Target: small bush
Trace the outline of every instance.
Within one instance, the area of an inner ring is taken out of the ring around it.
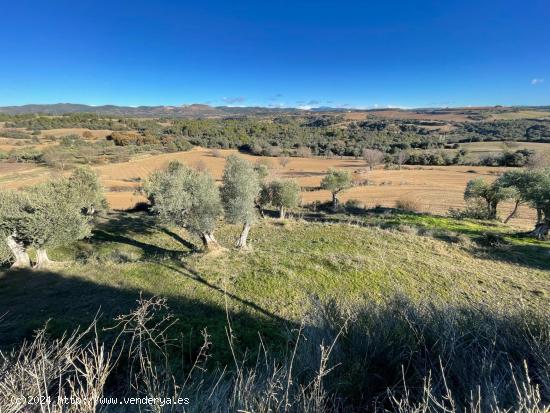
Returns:
[[[490,219],[489,213],[485,204],[478,200],[469,200],[465,209],[454,208],[450,208],[448,212],[449,216],[456,219],[473,219],[486,220]]]
[[[212,149],[210,152],[211,156],[218,158],[222,158],[223,156],[222,152],[218,149]]]
[[[351,198],[353,199],[348,199],[343,205],[346,212],[353,213],[357,214],[358,213],[364,212],[365,208],[364,204],[359,200],[357,199]]]
[[[420,201],[416,198],[409,196],[404,196],[406,197],[402,197],[396,201],[396,208],[404,211],[411,212],[419,212],[421,209],[421,205]]]

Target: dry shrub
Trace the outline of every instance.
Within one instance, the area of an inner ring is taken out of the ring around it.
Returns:
[[[418,198],[410,196],[403,196],[397,200],[395,205],[397,209],[398,209],[409,212],[420,212],[422,208],[421,202]]]
[[[223,156],[221,150],[217,149],[212,149],[210,152],[211,156],[218,158],[222,158]]]
[[[278,160],[279,165],[284,168],[289,164],[290,160],[290,158],[286,156],[281,156],[283,157],[279,157]]]
[[[189,406],[140,406],[139,411],[152,412],[204,412],[220,413],[230,411],[304,413],[377,411],[418,412],[511,412],[537,413],[548,411],[550,396],[550,328],[545,317],[522,310],[495,312],[482,307],[470,308],[416,303],[397,297],[383,302],[348,305],[331,301],[313,303],[311,310],[300,325],[289,335],[290,348],[283,354],[272,355],[261,341],[255,363],[239,357],[235,345],[239,332],[233,330],[228,313],[226,330],[234,365],[217,367],[208,361],[212,344],[207,332],[203,330],[203,344],[194,351],[195,361],[176,374],[174,367],[188,353],[170,338],[175,322],[163,298],[139,299],[136,310],[116,318],[116,325],[110,329],[116,337],[107,344],[100,340],[95,322],[85,331],[51,341],[42,329],[34,338],[8,353],[0,353],[0,406],[2,413],[28,412],[81,413],[137,411],[102,405],[101,397],[189,398]],[[21,404],[20,398],[51,396],[51,403],[47,406]],[[77,406],[59,404],[58,397],[77,397],[86,402]]]

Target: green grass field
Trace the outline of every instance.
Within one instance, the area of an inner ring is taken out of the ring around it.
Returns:
[[[191,354],[200,341],[200,331],[206,327],[213,337],[215,358],[226,361],[229,356],[225,338],[228,314],[242,350],[257,346],[258,334],[274,349],[285,347],[287,331],[298,325],[313,300],[333,299],[346,304],[383,301],[399,296],[436,305],[459,305],[473,308],[508,309],[524,308],[543,314],[550,304],[550,244],[514,236],[507,227],[497,224],[421,215],[385,212],[355,215],[351,226],[349,214],[325,216],[336,222],[279,221],[267,218],[252,228],[250,239],[251,250],[242,252],[230,248],[239,230],[237,226],[223,225],[217,232],[217,237],[227,250],[206,255],[192,249],[199,241],[183,231],[159,227],[151,217],[143,213],[111,213],[99,223],[92,238],[51,254],[54,259],[67,262],[49,271],[6,271],[0,274],[0,315],[0,345],[5,348],[17,343],[49,320],[49,331],[56,335],[90,322],[99,311],[103,316],[104,324],[134,307],[140,295],[166,297],[173,313],[178,319],[178,329]],[[489,233],[499,234],[495,246]]]

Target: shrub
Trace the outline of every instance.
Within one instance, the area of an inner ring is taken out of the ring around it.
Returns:
[[[138,145],[144,145],[148,144],[159,143],[158,139],[153,136],[149,135],[141,135],[136,133],[126,132],[122,132],[115,131],[111,135],[107,136],[106,140],[112,140],[117,146]]]
[[[347,212],[352,213],[359,213],[364,211],[365,207],[363,203],[360,200],[352,198],[350,199],[349,199],[344,203],[344,207]]]
[[[464,209],[454,208],[450,208],[448,212],[449,216],[456,219],[473,219],[486,220],[491,219],[490,214],[484,202],[478,199],[468,200]]]
[[[422,208],[421,203],[419,199],[411,196],[403,196],[396,201],[396,208],[404,211],[411,212],[417,212],[421,211]]]
[[[211,156],[218,158],[222,158],[223,156],[222,152],[218,149],[215,148],[210,151]]]

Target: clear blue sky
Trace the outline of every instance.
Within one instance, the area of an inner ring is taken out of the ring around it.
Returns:
[[[15,0],[3,2],[0,29],[0,105],[66,102],[93,104],[146,105],[204,103],[215,105],[332,106],[377,107],[394,106],[413,107],[479,105],[550,105],[550,0],[488,0],[304,1],[256,1],[96,0],[49,0],[39,1]]]

